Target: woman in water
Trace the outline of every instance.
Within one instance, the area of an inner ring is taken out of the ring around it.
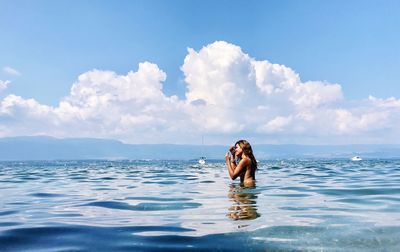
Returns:
[[[249,142],[245,140],[240,140],[235,143],[235,145],[230,147],[229,152],[226,153],[225,158],[229,174],[232,180],[234,180],[240,176],[241,185],[242,183],[246,187],[255,187],[255,172],[257,168],[257,162],[253,154],[252,148]]]

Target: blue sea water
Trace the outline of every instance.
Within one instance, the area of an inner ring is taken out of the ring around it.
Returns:
[[[225,165],[222,161],[208,162],[207,166],[198,166],[195,161],[56,161],[0,162],[0,251],[188,251],[233,251],[237,250],[258,251],[400,251],[400,160],[368,160],[357,162],[345,160],[284,160],[280,161],[260,161],[255,188],[242,188],[237,181],[232,182],[228,176]]]

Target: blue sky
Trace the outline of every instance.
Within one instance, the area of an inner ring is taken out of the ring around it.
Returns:
[[[0,0],[0,81],[8,83],[0,95],[0,99],[12,94],[27,99],[31,98],[43,106],[57,107],[60,101],[69,96],[72,85],[78,82],[78,76],[94,69],[125,75],[130,71],[138,71],[138,64],[145,61],[153,63],[166,74],[166,80],[161,80],[163,94],[169,97],[175,95],[183,101],[188,88],[182,68],[189,47],[198,52],[203,48],[217,41],[223,41],[239,47],[243,53],[258,61],[265,60],[288,67],[299,75],[302,82],[317,81],[340,85],[345,104],[366,100],[371,95],[379,99],[400,98],[398,71],[400,67],[400,14],[400,1],[394,1],[8,1]],[[15,131],[4,130],[3,136],[19,134]],[[21,130],[20,134],[37,134],[41,133]],[[240,130],[231,136],[241,135]],[[275,115],[289,118],[287,114]],[[10,120],[3,119],[4,126]],[[277,142],[287,142],[291,140],[277,140]],[[369,131],[364,134],[376,134]]]

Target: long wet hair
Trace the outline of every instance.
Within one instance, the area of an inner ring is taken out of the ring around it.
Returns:
[[[243,153],[248,157],[250,158],[254,171],[257,170],[257,162],[255,157],[254,156],[252,148],[250,144],[247,140],[240,140],[235,143],[235,146],[238,145],[242,148]]]

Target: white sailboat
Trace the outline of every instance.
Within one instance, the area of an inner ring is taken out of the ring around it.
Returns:
[[[206,158],[204,157],[200,157],[200,160],[199,158],[198,162],[200,165],[205,165],[206,163]]]
[[[204,136],[202,136],[202,156],[199,158],[198,163],[201,165],[205,165],[206,163],[206,157],[204,155]]]

